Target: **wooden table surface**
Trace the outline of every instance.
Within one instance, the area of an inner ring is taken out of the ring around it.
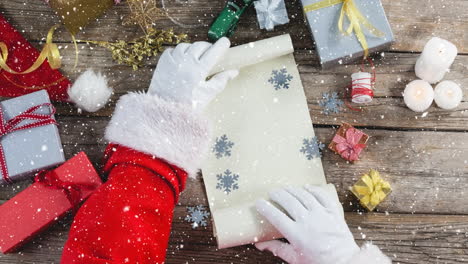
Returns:
[[[350,81],[350,74],[358,70],[358,65],[341,65],[328,70],[320,69],[309,30],[305,25],[298,0],[287,2],[291,22],[269,33],[258,29],[254,10],[249,10],[242,20],[233,40],[234,45],[241,44],[285,33],[291,33],[296,51],[295,56],[299,67],[316,133],[322,142],[330,142],[338,125],[345,121],[365,130],[372,138],[361,160],[352,166],[330,151],[324,151],[323,162],[327,180],[336,185],[346,212],[346,218],[358,243],[371,240],[398,263],[468,263],[468,35],[468,0],[382,0],[396,38],[392,49],[374,56],[377,66],[376,98],[361,114],[347,110],[337,114],[323,115],[318,103],[323,92],[341,92]],[[140,70],[134,71],[129,67],[115,64],[107,50],[79,43],[80,57],[78,67],[74,70],[74,50],[68,34],[63,30],[56,34],[56,41],[61,44],[64,65],[61,70],[74,80],[82,70],[90,67],[105,72],[115,90],[112,104],[95,114],[82,114],[68,104],[57,104],[61,136],[67,158],[80,151],[85,151],[98,168],[106,144],[103,134],[117,99],[128,91],[144,90],[148,87],[157,59],[153,58]],[[459,53],[446,79],[458,82],[464,88],[464,99],[458,110],[448,111],[432,107],[426,117],[405,108],[401,95],[406,83],[415,79],[414,64],[426,41],[433,36],[437,36],[450,40],[458,46]],[[175,211],[175,220],[166,263],[282,263],[279,259],[248,246],[217,250],[211,227],[193,229],[185,220],[187,206],[208,205],[202,179],[190,181]],[[38,48],[43,44],[48,29],[59,21],[52,10],[40,0],[0,0],[0,13]],[[162,17],[157,26],[165,29],[173,27],[177,32],[187,32],[191,40],[206,40],[208,26],[224,5],[225,1],[191,0],[192,8],[182,8],[182,0],[165,0],[172,18],[180,23],[199,25],[190,29],[177,26],[167,17]],[[22,248],[20,252],[7,255],[0,255],[0,263],[58,263],[71,221],[70,216],[46,231]],[[369,168],[379,169],[392,184],[393,192],[376,213],[363,212],[347,189]],[[141,34],[137,27],[122,26],[121,18],[128,13],[127,7],[123,4],[112,9],[77,36],[81,39],[104,40],[131,39]],[[22,182],[0,188],[0,199],[5,201],[27,186],[29,182]]]

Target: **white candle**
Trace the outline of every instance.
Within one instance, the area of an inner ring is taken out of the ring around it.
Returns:
[[[351,74],[352,80],[352,102],[359,104],[369,103],[371,102],[373,98],[370,94],[373,94],[371,80],[371,74],[367,72],[359,72]]]
[[[422,79],[431,83],[436,83],[442,80],[446,72],[448,72],[457,54],[457,49],[455,45],[448,41],[437,37],[434,37],[428,41],[425,46],[422,53],[418,59],[415,66],[415,71],[417,76]]]
[[[423,112],[428,109],[431,105],[434,99],[434,91],[431,85],[427,82],[423,80],[416,80],[409,83],[406,87],[403,94],[405,103],[410,109],[416,112]]]
[[[435,93],[434,98],[436,103],[439,107],[443,109],[450,110],[455,108],[459,105],[462,100],[463,94],[462,90],[459,85],[452,81],[443,81],[438,84],[435,89]]]

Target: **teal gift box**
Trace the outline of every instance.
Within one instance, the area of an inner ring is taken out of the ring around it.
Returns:
[[[349,17],[354,17],[363,35],[362,36],[367,44],[369,54],[390,47],[394,40],[393,34],[385,13],[384,9],[380,0],[301,0],[303,6],[306,19],[313,36],[322,67],[327,68],[339,64],[344,64],[355,61],[362,60],[366,52],[355,28],[348,34],[344,33],[352,23]],[[369,30],[365,25],[370,25],[377,30]],[[342,31],[338,28],[342,24]]]
[[[41,90],[29,94],[0,102],[0,111],[2,111],[3,125],[0,129],[1,135],[0,142],[3,153],[4,160],[0,162],[0,183],[9,183],[31,177],[36,172],[50,168],[63,163],[65,160],[58,129],[56,124],[50,124],[50,122],[55,122],[54,115],[54,109],[50,101],[48,94],[45,90]],[[4,168],[7,171],[6,176],[3,172]],[[29,113],[28,110],[34,110]]]

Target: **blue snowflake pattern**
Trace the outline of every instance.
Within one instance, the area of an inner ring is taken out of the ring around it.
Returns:
[[[192,224],[192,228],[195,229],[200,226],[207,226],[207,221],[210,214],[205,206],[199,205],[197,206],[191,207],[187,207],[187,210],[188,214],[185,219],[187,222],[191,222]]]
[[[323,150],[325,146],[322,142],[319,141],[317,137],[312,137],[314,138],[307,139],[303,139],[303,145],[301,149],[300,148],[300,152],[304,154],[308,160],[312,160],[314,157],[317,158],[323,157],[322,156],[321,150]]]
[[[223,190],[226,194],[230,194],[232,192],[231,191],[239,189],[238,180],[240,175],[232,173],[228,168],[224,173],[216,175],[218,183],[217,184],[216,189]]]
[[[227,157],[231,156],[231,150],[234,145],[234,142],[232,142],[228,139],[227,135],[223,135],[219,138],[216,138],[216,141],[214,146],[212,150],[215,155],[217,159],[224,157],[222,156]]]
[[[279,70],[274,70],[272,71],[272,75],[268,82],[274,85],[275,90],[285,89],[289,89],[290,85],[290,82],[293,78],[293,76],[288,73],[286,69],[281,69]]]
[[[322,107],[322,111],[325,115],[329,115],[331,113],[339,113],[343,104],[344,104],[342,100],[338,98],[338,94],[335,92],[331,93],[326,93],[322,94],[322,100],[318,104]]]

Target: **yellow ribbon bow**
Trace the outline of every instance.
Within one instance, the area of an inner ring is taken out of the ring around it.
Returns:
[[[51,68],[53,69],[57,69],[61,67],[61,59],[59,50],[56,44],[52,42],[54,31],[60,26],[55,24],[49,31],[47,36],[46,43],[43,48],[39,56],[32,66],[30,66],[27,70],[20,72],[15,71],[7,65],[8,53],[8,47],[4,42],[0,42],[0,68],[12,74],[27,74],[32,72],[38,69],[45,61],[47,59]]]
[[[342,6],[338,23],[338,27],[341,32],[347,35],[352,34],[353,30],[357,38],[364,50],[364,59],[369,55],[367,41],[362,29],[361,25],[368,29],[372,34],[378,37],[382,37],[386,35],[385,34],[372,25],[361,13],[354,3],[354,0],[324,0],[308,5],[304,7],[305,13],[328,7],[342,3]],[[345,31],[343,26],[345,14],[348,19],[350,23],[347,29]]]
[[[360,181],[355,185],[352,188],[353,193],[358,197],[362,204],[366,207],[371,211],[379,204],[383,201],[391,190],[390,184],[381,178],[379,172],[373,169],[367,174],[363,175]]]

